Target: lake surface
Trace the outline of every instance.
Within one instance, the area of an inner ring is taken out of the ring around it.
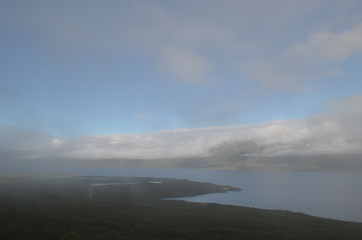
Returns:
[[[289,210],[295,212],[302,212],[311,215],[343,220],[362,222],[362,172],[317,172],[295,171],[273,171],[245,170],[237,171],[186,169],[123,169],[75,168],[63,170],[67,173],[87,175],[88,176],[119,176],[142,177],[160,177],[185,179],[231,186],[241,188],[242,191],[202,195],[200,196],[184,198],[178,198],[186,201],[203,202],[210,202],[253,207],[267,209],[276,209]]]

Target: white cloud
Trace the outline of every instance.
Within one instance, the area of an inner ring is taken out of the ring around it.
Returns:
[[[318,61],[323,62],[327,62],[344,60],[354,53],[361,52],[362,50],[362,24],[358,24],[353,27],[347,30],[337,33],[333,33],[328,31],[324,31],[313,34],[304,42],[298,43],[292,46],[286,51],[286,55],[296,58],[300,58],[305,61],[310,61],[314,62]]]
[[[185,49],[178,48],[176,47],[170,46],[164,48],[162,52],[162,57],[163,67],[167,70],[173,73],[175,76],[184,81],[191,82],[200,82],[204,80],[207,75],[213,68],[213,64],[207,59],[189,50]]]
[[[357,96],[349,99],[344,99],[333,103],[333,106],[344,109],[342,111],[321,115],[313,116],[303,119],[277,121],[251,125],[223,127],[214,127],[194,129],[179,129],[140,134],[91,136],[72,138],[65,140],[50,137],[36,132],[22,131],[9,131],[3,129],[0,133],[0,156],[3,162],[12,159],[32,159],[36,158],[48,161],[52,159],[84,160],[99,159],[142,159],[150,162],[159,159],[167,159],[167,164],[180,159],[204,159],[211,162],[216,166],[223,168],[226,160],[233,156],[232,164],[248,164],[239,166],[258,167],[266,166],[282,157],[292,168],[294,164],[302,164],[297,162],[288,162],[288,156],[304,157],[309,156],[306,164],[312,164],[316,156],[326,155],[330,156],[347,155],[362,156],[362,130],[360,126],[362,119],[362,96]],[[322,169],[328,169],[328,160],[326,164]]]
[[[93,136],[74,139],[62,145],[63,151],[57,152],[68,158],[102,159],[106,158],[133,159],[145,159],[207,157],[216,153],[213,149],[223,149],[233,146],[233,151],[238,151],[247,157],[248,155],[270,157],[282,155],[307,155],[330,154],[362,154],[362,134],[360,127],[362,116],[361,112],[355,112],[345,111],[295,120],[276,121],[252,125],[224,127],[214,127],[195,129],[179,129],[143,134],[127,135]],[[252,142],[258,148],[249,147]]]
[[[52,146],[57,147],[63,144],[64,142],[61,140],[57,138],[55,138],[51,140],[51,144]]]

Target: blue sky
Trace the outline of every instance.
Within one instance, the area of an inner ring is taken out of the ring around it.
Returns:
[[[38,132],[52,139],[66,139],[81,136],[138,134],[176,129],[195,129],[209,127],[228,127],[283,120],[303,119],[335,112],[334,103],[350,99],[356,104],[360,104],[359,98],[362,94],[362,1],[315,0],[231,1],[202,0],[184,1],[102,1],[88,0],[66,1],[0,1],[0,130]]]

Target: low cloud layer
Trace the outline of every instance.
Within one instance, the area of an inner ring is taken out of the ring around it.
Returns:
[[[318,161],[323,161],[325,169],[330,164],[341,166],[352,164],[359,164],[362,160],[362,131],[360,124],[362,117],[361,97],[356,97],[333,103],[332,106],[339,111],[323,115],[312,116],[305,119],[291,120],[283,120],[243,126],[217,127],[194,129],[177,129],[143,134],[121,135],[86,136],[69,139],[53,139],[43,134],[2,128],[0,132],[1,146],[0,150],[2,165],[20,159],[24,160],[41,159],[48,162],[54,159],[72,161],[82,161],[83,164],[113,160],[128,161],[128,166],[133,166],[132,161],[141,167],[148,166],[153,163],[158,167],[165,166],[231,168],[255,167],[262,168],[281,161],[283,162],[276,167],[281,169],[286,163],[289,168],[298,168],[309,167],[318,165]],[[329,156],[332,160],[328,161],[324,156]],[[335,156],[345,156],[339,158]]]

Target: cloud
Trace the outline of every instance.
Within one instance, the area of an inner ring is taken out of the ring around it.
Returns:
[[[269,122],[255,125],[224,127],[215,127],[195,129],[178,129],[144,134],[92,136],[73,139],[59,147],[56,153],[64,159],[85,160],[84,164],[90,163],[94,160],[118,159],[119,163],[126,159],[128,167],[136,166],[179,167],[185,166],[194,167],[202,166],[206,167],[239,169],[244,168],[267,168],[271,166],[278,169],[307,169],[319,166],[318,170],[328,170],[335,164],[343,166],[342,162],[346,161],[346,169],[349,164],[359,163],[355,156],[362,156],[362,135],[360,130],[356,130],[361,119],[361,114],[345,113],[341,115],[337,114],[318,116],[305,119]],[[359,121],[345,121],[357,117]]]
[[[296,155],[305,154],[309,155],[326,154],[362,154],[362,131],[359,127],[362,116],[361,112],[342,111],[323,115],[312,116],[304,119],[277,121],[251,125],[223,127],[214,127],[194,129],[178,129],[144,134],[126,135],[94,136],[78,138],[62,144],[63,152],[67,157],[100,158],[131,158],[138,159],[206,157],[212,155],[212,149],[216,149],[222,146],[232,145],[244,150],[243,155],[252,154],[262,156],[276,156],[282,154]],[[335,104],[349,108],[353,105],[361,107],[361,96],[350,99],[345,99]],[[258,152],[253,151],[248,152],[242,144],[254,142],[258,147]]]
[[[298,43],[293,45],[286,50],[286,55],[296,58],[300,58],[304,61],[320,62],[325,63],[344,60],[351,56],[352,54],[356,53],[360,53],[362,50],[362,24],[358,24],[347,30],[337,33],[327,31],[323,31],[312,34],[305,42]]]
[[[362,53],[362,24],[353,24],[353,27],[347,26],[345,30],[338,32],[334,32],[323,30],[310,35],[305,42],[292,43],[290,47],[280,49],[280,51],[268,56],[261,57],[257,57],[247,60],[243,60],[239,65],[244,74],[250,79],[256,81],[265,87],[289,87],[304,83],[313,80],[317,80],[329,76],[333,76],[342,74],[341,70],[335,68],[337,63],[346,60],[354,54]]]
[[[340,70],[336,69],[333,69],[329,71],[329,73],[328,71],[326,75],[329,76],[337,76],[342,74],[344,73]]]
[[[296,83],[300,81],[305,80],[305,77],[296,73],[292,71],[287,71],[284,67],[280,68],[280,63],[276,63],[272,61],[267,58],[257,58],[252,60],[242,61],[240,67],[244,74],[250,79],[259,83],[263,86],[270,87],[286,87]]]
[[[49,136],[41,132],[23,129],[19,129],[12,127],[13,128],[9,127],[2,126],[0,129],[0,148],[25,150],[32,150],[41,148],[44,144],[46,142],[49,140]]]
[[[17,4],[7,4],[2,13],[5,23],[18,30],[27,29],[39,33],[31,36],[33,41],[44,47],[49,55],[53,54],[57,60],[62,59],[66,62],[74,61],[76,55],[81,55],[89,51],[95,54],[120,55],[132,52],[156,61],[178,78],[184,81],[191,82],[206,81],[207,74],[212,70],[222,64],[234,65],[241,59],[249,59],[250,54],[263,52],[268,55],[268,48],[274,48],[281,39],[283,31],[289,30],[289,25],[295,22],[320,6],[320,1],[292,1],[279,0],[271,2],[265,1],[261,4],[253,1],[231,1],[225,2],[200,0],[198,1],[183,1],[179,3],[168,4],[167,2],[130,1],[114,2],[110,4],[102,4],[96,1],[80,1],[75,4],[71,1],[54,2],[36,1],[31,4],[25,2],[21,9]],[[292,81],[293,76],[289,73],[284,73],[263,65],[261,76],[256,76],[256,70],[251,70],[250,75],[254,76],[264,83]],[[207,58],[199,52],[209,53]]]
[[[0,150],[1,164],[11,161],[22,159],[40,159],[40,162],[49,163],[53,159],[69,162],[83,160],[84,167],[93,160],[122,159],[128,161],[129,166],[138,161],[145,161],[139,166],[149,166],[146,164],[157,164],[157,167],[167,166],[180,167],[184,162],[188,166],[212,166],[219,168],[267,167],[274,164],[278,168],[306,168],[319,166],[318,170],[326,170],[332,166],[343,166],[342,161],[352,161],[347,164],[357,164],[359,158],[355,156],[362,156],[362,130],[360,126],[362,118],[362,96],[358,96],[337,101],[331,105],[344,109],[340,111],[322,115],[311,116],[303,119],[276,121],[250,125],[223,127],[213,127],[193,129],[179,129],[139,134],[91,136],[87,136],[65,139],[52,138],[46,135],[36,132],[1,129],[0,136],[1,146]]]
[[[21,164],[18,161],[34,159],[40,159],[44,157],[44,153],[43,150],[45,150],[49,147],[48,143],[49,137],[46,135],[40,132],[21,129],[9,128],[10,127],[0,126],[0,170],[6,169],[10,166],[14,166],[14,168],[22,168]]]
[[[52,145],[56,147],[62,145],[64,142],[62,140],[55,138],[51,140],[51,145]]]
[[[136,120],[141,120],[150,121],[155,120],[155,116],[154,118],[152,115],[145,113],[138,113],[140,114],[136,114],[131,117]]]
[[[126,53],[140,55],[151,62],[156,62],[155,66],[161,66],[182,81],[192,83],[210,80],[211,74],[228,66],[235,66],[242,62],[243,75],[250,80],[259,82],[265,87],[290,86],[294,83],[309,80],[310,76],[303,76],[298,70],[298,66],[317,61],[334,61],[343,59],[361,50],[361,25],[356,25],[348,30],[337,32],[324,31],[313,34],[304,42],[299,42],[303,35],[317,28],[316,25],[333,26],[337,12],[340,21],[347,25],[358,20],[358,15],[353,15],[359,4],[352,1],[344,1],[343,4],[336,1],[293,1],[277,0],[272,2],[264,1],[260,4],[253,1],[231,1],[225,2],[198,0],[170,4],[166,1],[151,2],[150,1],[114,1],[110,4],[102,4],[96,1],[78,1],[76,5],[71,1],[52,2],[42,1],[35,1],[30,4],[24,2],[21,8],[16,4],[5,4],[1,13],[4,24],[20,32],[26,29],[38,33],[30,36],[29,42],[34,42],[45,49],[46,55],[65,62],[78,61],[91,52],[94,57],[100,55],[122,56]],[[227,70],[238,72],[238,67],[233,69],[228,67]],[[326,11],[323,15],[319,14],[319,10]],[[286,51],[284,46],[291,46]],[[317,13],[319,20],[314,19]],[[286,37],[286,33],[294,37]]]
[[[231,119],[238,119],[243,105],[236,100],[264,102],[262,87],[270,89],[292,88],[299,84],[306,89],[309,80],[344,73],[349,70],[335,64],[362,52],[362,28],[359,1],[310,1],[302,0],[288,1],[284,0],[268,1],[229,1],[225,2],[210,0],[169,2],[165,1],[113,1],[109,4],[93,1],[37,1],[15,3],[0,3],[0,23],[10,42],[3,46],[11,51],[18,47],[28,48],[51,67],[29,78],[36,80],[47,72],[60,73],[59,79],[66,79],[63,70],[73,72],[57,62],[60,55],[65,64],[74,61],[81,65],[80,71],[86,72],[89,58],[105,65],[114,60],[118,62],[139,61],[141,65],[135,64],[136,71],[149,63],[159,66],[180,81],[205,85],[213,77],[221,80],[203,92],[196,88],[183,88],[188,95],[180,94],[173,98],[173,87],[178,89],[179,85],[166,84],[160,87],[157,75],[144,79],[153,82],[144,86],[154,85],[152,96],[161,95],[170,89],[163,99],[170,99],[170,103],[157,105],[162,113],[168,112],[165,122],[177,115],[166,126],[173,125],[172,121],[192,123],[186,126],[217,126],[229,124]],[[256,125],[182,130],[132,135],[91,136],[69,139],[56,139],[41,133],[26,133],[22,130],[0,130],[1,151],[9,153],[14,157],[25,158],[44,157],[55,158],[59,156],[66,158],[127,158],[138,159],[212,157],[216,150],[230,151],[241,156],[279,156],[283,154],[305,154],[358,152],[360,148],[361,101],[359,96],[334,103],[334,113],[297,120],[270,122]],[[99,72],[99,87],[113,74],[100,65]],[[0,86],[0,98],[10,99],[12,83]],[[90,87],[85,81],[89,76],[74,72],[79,86]],[[132,117],[138,120],[153,120],[153,115],[139,114]],[[161,116],[155,116],[152,125],[162,121]],[[28,102],[41,111],[39,103]],[[297,99],[298,107],[306,103]],[[250,81],[258,82],[255,90]],[[57,106],[52,106],[52,112],[57,112]],[[242,77],[238,74],[239,67],[242,71]],[[245,93],[256,96],[248,98]],[[29,121],[28,116],[20,121]],[[44,84],[39,82],[40,90]],[[346,82],[353,81],[345,77]],[[80,112],[74,109],[70,113]],[[138,97],[145,97],[141,92]],[[296,99],[304,97],[299,94]]]
[[[362,111],[362,96],[355,96],[345,99],[331,102],[330,106],[337,109],[353,111]]]
[[[243,104],[228,100],[229,99],[221,99],[217,105],[216,104],[216,109],[221,110],[239,110],[243,108],[244,106],[244,104]]]
[[[162,52],[162,60],[164,68],[174,74],[178,78],[184,81],[189,82],[200,82],[204,80],[206,76],[213,68],[213,64],[207,59],[189,50],[170,46],[171,47],[165,47]]]
[[[233,97],[223,97],[218,99],[214,99],[209,97],[199,96],[196,101],[191,98],[189,100],[187,95],[181,104],[181,106],[176,106],[174,110],[178,120],[181,121],[184,126],[200,127],[211,126],[222,126],[229,125],[239,120],[243,110],[244,110],[244,105],[239,98]]]

